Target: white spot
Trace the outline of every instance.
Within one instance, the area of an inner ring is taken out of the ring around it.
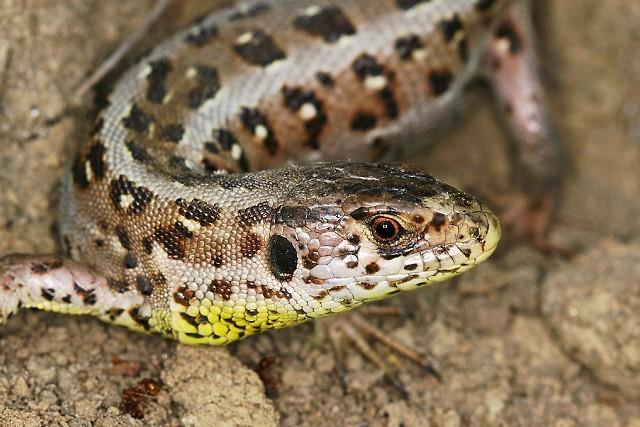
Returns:
[[[261,141],[263,141],[267,139],[269,133],[267,127],[261,124],[256,126],[254,130],[254,134],[257,139]]]
[[[196,231],[201,227],[199,223],[197,221],[191,220],[181,216],[181,218],[180,222],[192,233]]]
[[[134,201],[134,199],[132,195],[128,194],[122,194],[120,197],[120,207],[125,210],[129,208],[129,207]]]
[[[386,77],[383,75],[377,75],[375,76],[369,76],[366,78],[364,83],[366,88],[370,90],[380,90],[386,87],[388,82]]]
[[[505,54],[510,50],[511,44],[510,40],[507,38],[499,38],[495,44],[497,52],[501,54]]]
[[[236,40],[237,44],[243,45],[249,43],[250,43],[254,36],[254,34],[252,31],[248,31],[239,36]]]
[[[87,179],[87,181],[92,181],[93,177],[93,172],[89,161],[86,161],[85,164],[85,172]]]
[[[298,113],[299,116],[302,120],[307,121],[314,119],[317,115],[317,109],[314,104],[310,103],[304,103],[301,107]]]
[[[308,7],[304,12],[304,15],[308,16],[312,16],[316,15],[321,12],[322,9],[318,6],[316,5]]]
[[[195,67],[190,67],[186,70],[185,75],[188,79],[192,79],[196,77],[198,73]]]
[[[428,53],[429,52],[425,49],[417,49],[413,51],[412,56],[415,61],[422,61],[427,57]]]
[[[240,145],[238,144],[233,144],[231,148],[231,157],[236,161],[240,159],[242,155],[242,149]]]
[[[149,64],[145,64],[145,65],[140,71],[138,75],[139,80],[140,79],[144,79],[151,73],[152,69],[150,65]]]

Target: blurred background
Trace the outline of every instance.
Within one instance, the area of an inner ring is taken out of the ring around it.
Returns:
[[[342,377],[324,327],[310,324],[253,338],[224,349],[192,348],[101,324],[98,320],[24,311],[0,331],[0,425],[220,425],[497,426],[640,426],[640,84],[640,5],[637,1],[541,0],[535,2],[543,65],[553,116],[569,157],[567,186],[549,239],[573,252],[572,258],[550,257],[508,238],[488,263],[452,282],[387,301],[400,315],[374,319],[375,324],[391,335],[423,351],[442,374],[442,382],[408,362],[376,346],[396,366],[408,396],[404,396],[355,350],[347,352]],[[89,96],[73,111],[59,115],[78,84],[142,22],[154,2],[78,0],[0,0],[0,252],[48,253],[57,250],[55,235],[57,188],[66,164],[87,134],[95,105]],[[465,106],[450,120],[454,125],[430,137],[434,143],[410,160],[456,186],[489,194],[510,194],[512,189],[504,135],[485,87],[474,85]],[[229,1],[174,0],[149,34],[121,66],[192,19]],[[126,392],[150,379],[161,386],[157,396]]]

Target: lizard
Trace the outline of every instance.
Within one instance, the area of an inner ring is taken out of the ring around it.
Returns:
[[[476,73],[488,70],[521,149],[521,163],[539,189],[553,181],[558,148],[549,137],[542,89],[537,79],[534,47],[529,40],[531,28],[517,17],[525,14],[526,2],[503,0],[345,0],[249,0],[210,14],[156,47],[120,78],[63,181],[59,229],[64,255],[6,255],[0,259],[0,325],[23,306],[71,314],[86,314],[138,331],[158,334],[190,344],[224,345],[253,334],[347,311],[363,304],[454,277],[490,257],[502,235],[498,217],[481,201],[438,180],[418,168],[374,161],[399,136],[425,132],[443,117]]]

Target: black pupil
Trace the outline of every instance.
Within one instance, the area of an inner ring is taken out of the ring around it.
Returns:
[[[396,228],[391,221],[381,221],[376,224],[375,229],[377,236],[382,239],[387,240],[394,238],[396,235]]]

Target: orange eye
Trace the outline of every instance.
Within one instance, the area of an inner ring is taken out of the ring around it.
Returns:
[[[376,240],[383,243],[390,243],[395,241],[401,234],[403,230],[401,225],[397,220],[387,217],[380,216],[374,219],[371,224],[371,231]]]

